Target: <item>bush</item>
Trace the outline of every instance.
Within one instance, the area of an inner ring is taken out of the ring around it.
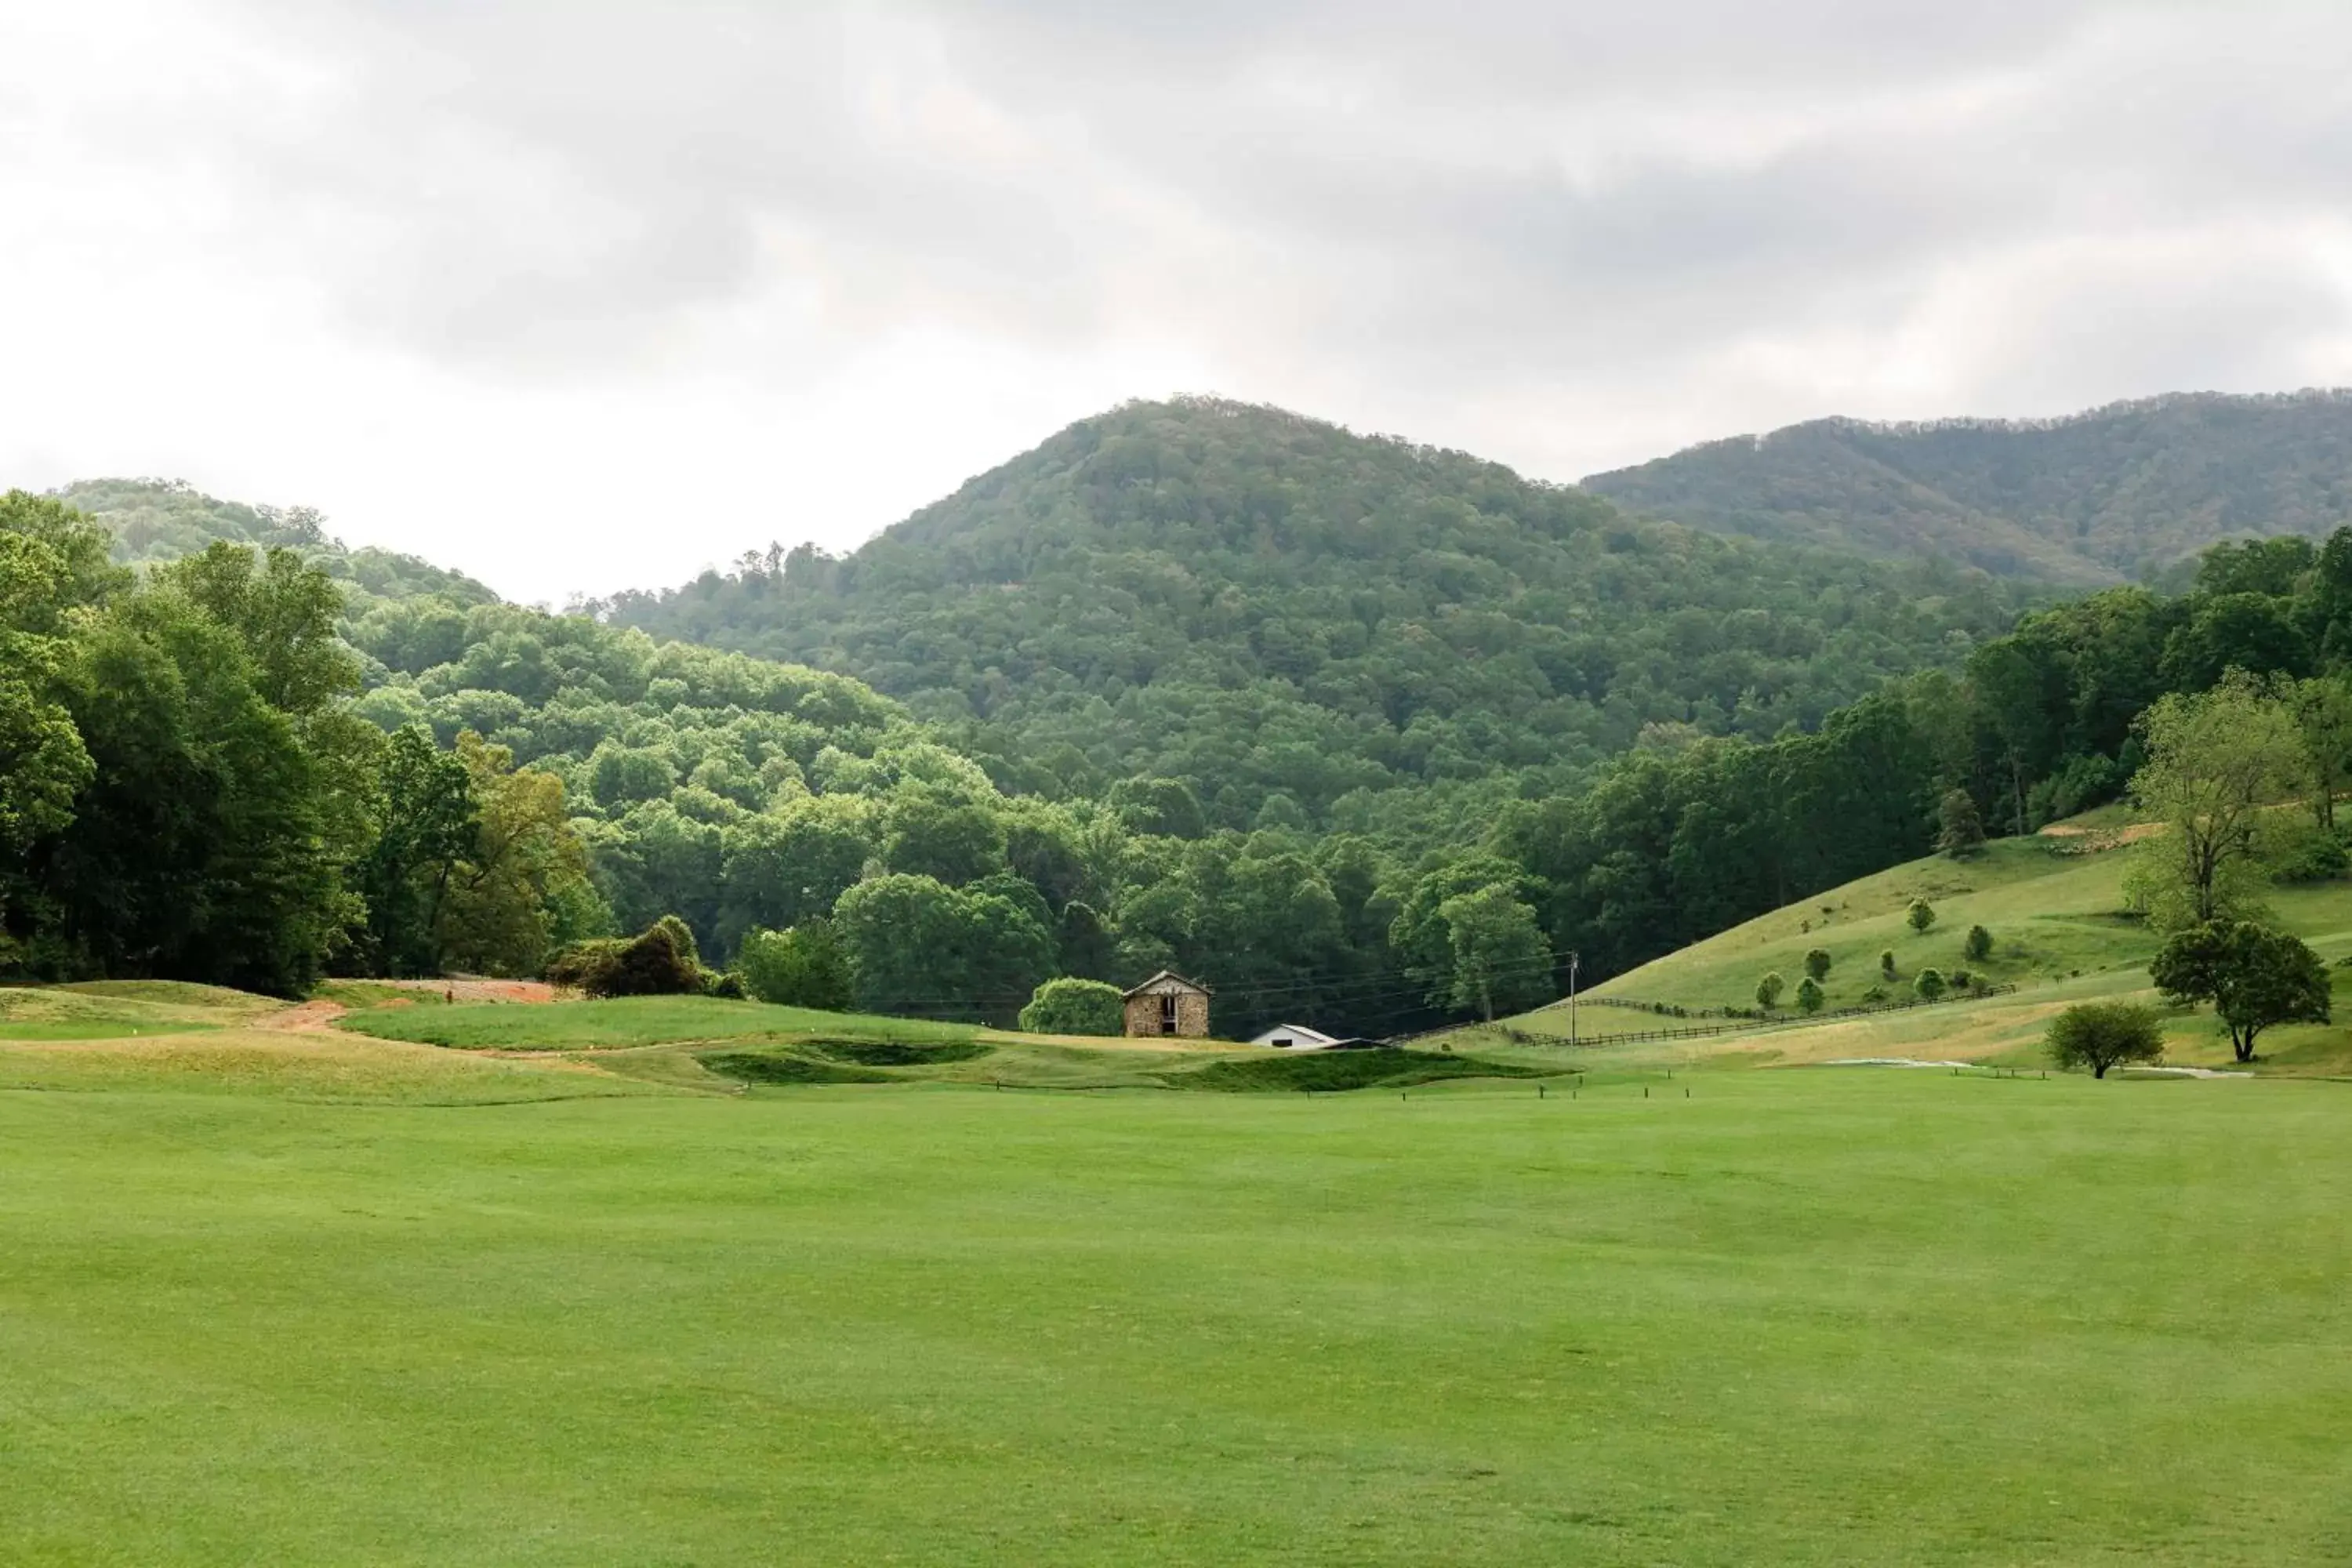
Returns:
[[[746,990],[761,1002],[835,1012],[847,1011],[853,1004],[853,989],[847,957],[829,921],[813,919],[782,931],[755,930],[743,940],[736,963]]]
[[[2352,856],[2335,834],[2306,824],[2295,832],[2273,866],[2273,876],[2279,882],[2292,884],[2309,884],[2338,879],[2352,868]]]
[[[1758,984],[1755,994],[1756,1000],[1760,1006],[1768,1011],[1776,1006],[1786,984],[1782,976],[1775,971],[1765,974]]]
[[[2065,1070],[2087,1066],[2099,1079],[2113,1067],[2126,1061],[2156,1061],[2162,1057],[2162,1033],[2156,1013],[2146,1006],[2122,1003],[2088,1003],[2072,1006],[2052,1022],[2046,1037],[2046,1047],[2054,1064]]]
[[[1960,991],[1970,989],[1976,983],[1977,977],[1966,970],[1955,970],[1948,977],[1948,984],[1952,990]]]
[[[560,988],[590,991],[590,977],[606,973],[617,963],[619,952],[629,944],[625,938],[593,938],[571,944],[551,954],[542,973],[548,983]]]
[[[634,939],[599,939],[574,944],[555,955],[544,972],[551,984],[576,988],[590,997],[699,994],[708,990],[708,980],[697,959],[692,936],[676,916],[666,916]]]
[[[1805,954],[1804,966],[1808,976],[1817,982],[1825,979],[1832,968],[1832,955],[1825,949],[1816,947],[1811,950]]]
[[[1809,1015],[1819,1011],[1825,1003],[1825,994],[1818,980],[1809,973],[1798,985],[1795,994],[1797,1005],[1803,1012]]]
[[[1883,986],[1874,984],[1864,992],[1860,999],[1865,1005],[1884,1003],[1889,1000],[1889,994]]]
[[[1018,1015],[1021,1028],[1031,1033],[1115,1037],[1124,1032],[1123,994],[1115,986],[1098,981],[1060,976],[1036,986],[1031,1001]]]
[[[1948,984],[1943,974],[1932,966],[1920,971],[1914,983],[1914,994],[1925,1001],[1933,1002],[1940,999],[1947,991]]]
[[[1897,978],[1895,953],[1892,949],[1883,951],[1879,957],[1879,964],[1882,976],[1889,982]]]
[[[1921,898],[1911,901],[1906,913],[1906,921],[1915,932],[1924,933],[1932,927],[1937,919],[1936,912],[1927,900]]]

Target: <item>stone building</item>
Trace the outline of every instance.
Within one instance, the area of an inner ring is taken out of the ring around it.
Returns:
[[[1205,1037],[1209,1033],[1210,989],[1165,970],[1124,993],[1125,1033],[1129,1037]]]

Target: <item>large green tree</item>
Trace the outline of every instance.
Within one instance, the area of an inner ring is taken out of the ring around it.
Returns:
[[[2263,860],[2279,827],[2277,816],[2264,808],[2290,795],[2307,775],[2306,751],[2292,713],[2250,676],[2235,671],[2209,692],[2165,695],[2147,710],[2139,725],[2147,760],[2132,780],[2132,793],[2164,832],[2145,841],[2126,887],[2159,931],[2170,932],[2259,908]]]
[[[2326,967],[2307,945],[2295,936],[2243,920],[2205,923],[2173,933],[2150,966],[2151,977],[2168,999],[2186,1005],[2210,1000],[2229,1034],[2236,1061],[2254,1061],[2257,1039],[2265,1030],[2284,1023],[2328,1021],[2332,1005]]]

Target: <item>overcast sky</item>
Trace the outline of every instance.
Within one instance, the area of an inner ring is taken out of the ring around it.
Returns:
[[[1058,0],[762,4],[636,0],[0,0],[0,486],[152,473],[244,500],[318,505],[345,538],[415,551],[534,600],[673,582],[772,540],[845,548],[1070,421],[1126,397],[1213,391],[1478,452],[1558,479],[1815,416],[2042,415],[2170,389],[2276,390],[2352,382],[2352,5],[2041,0],[1651,0],[1636,6],[1520,0],[1218,0],[1156,6]]]

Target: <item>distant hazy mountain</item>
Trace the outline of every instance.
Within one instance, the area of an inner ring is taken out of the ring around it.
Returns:
[[[292,548],[335,577],[375,596],[396,598],[432,593],[466,605],[494,603],[499,596],[480,582],[412,556],[367,546],[353,550],[324,532],[320,514],[307,507],[280,508],[217,500],[183,482],[149,479],[100,479],[74,482],[58,492],[63,500],[109,526],[116,536],[113,558],[123,564],[149,565],[199,552],[217,541],[259,548]]]
[[[2283,395],[2179,395],[2121,404],[2052,421],[1952,420],[1886,426],[1836,417],[1697,446],[1673,456],[1585,479],[1585,487],[1633,510],[1717,531],[1905,558],[1934,554],[2009,575],[2084,584],[2115,581],[2181,560],[2227,537],[2326,533],[2352,521],[2352,391],[2318,391]]]

